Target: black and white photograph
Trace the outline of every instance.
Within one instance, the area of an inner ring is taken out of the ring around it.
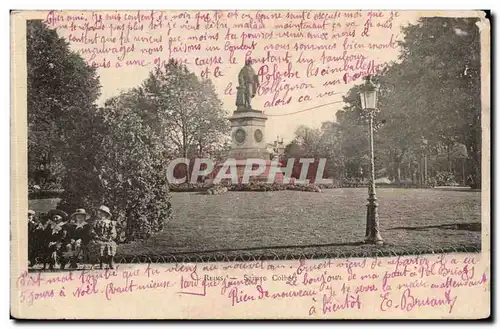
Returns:
[[[346,75],[360,78],[343,86],[344,93],[337,93],[334,79],[323,93],[335,92],[321,108],[299,105],[296,94],[313,95],[313,86],[325,79],[307,79],[292,84],[294,72],[272,73],[261,53],[233,52],[241,64],[230,67],[236,74],[217,77],[200,74],[180,56],[153,66],[133,88],[120,88],[120,71],[97,66],[87,48],[74,50],[72,42],[79,34],[64,35],[54,28],[55,13],[43,20],[26,21],[29,209],[28,214],[28,262],[31,270],[75,269],[90,266],[113,268],[115,262],[169,262],[181,260],[242,260],[423,254],[481,250],[481,117],[480,44],[477,18],[422,18],[401,28],[396,57],[368,62],[367,69]],[[342,54],[343,62],[332,53],[339,66],[360,66],[360,58],[367,62],[369,57],[355,51]],[[335,77],[352,71],[344,67]],[[214,87],[219,84],[226,85],[226,90]],[[301,53],[312,58],[311,50]]]
[[[490,28],[488,11],[322,10],[197,10],[67,11],[12,12],[13,42],[12,178],[13,188],[12,242],[13,290],[20,292],[16,313],[26,317],[71,318],[368,318],[480,318],[489,316],[490,254]],[[129,311],[132,301],[145,305],[163,297],[172,307],[138,308]],[[77,311],[45,311],[75,302],[83,306]]]

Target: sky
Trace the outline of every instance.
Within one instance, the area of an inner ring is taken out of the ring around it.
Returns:
[[[134,42],[134,51],[128,53],[123,61],[118,60],[118,55],[100,54],[92,59],[88,52],[82,54],[89,64],[110,62],[110,68],[98,68],[102,94],[98,102],[102,105],[105,100],[142,83],[157,63],[172,57],[189,60],[188,68],[200,76],[206,66],[197,64],[220,56],[219,69],[223,76],[215,77],[213,73],[215,65],[209,67],[211,78],[228,114],[235,110],[235,95],[225,95],[229,83],[235,91],[238,75],[247,54],[247,50],[235,50],[232,57],[236,64],[230,64],[228,45],[251,47],[253,40],[257,44],[252,51],[251,58],[263,59],[271,48],[272,56],[285,58],[287,53],[284,49],[273,51],[277,44],[289,47],[288,54],[292,69],[299,76],[285,77],[289,64],[284,61],[280,63],[260,62],[253,64],[257,74],[263,65],[267,65],[267,76],[262,74],[262,81],[279,81],[282,86],[289,82],[290,87],[308,84],[310,88],[289,92],[288,96],[292,96],[292,100],[288,105],[268,106],[273,100],[273,92],[263,95],[257,95],[252,101],[252,108],[264,111],[268,117],[265,134],[266,141],[271,144],[279,134],[286,142],[292,141],[297,126],[320,127],[323,121],[335,121],[335,112],[343,107],[342,97],[352,86],[364,82],[361,78],[346,83],[343,79],[345,72],[307,78],[310,68],[328,69],[342,66],[343,61],[335,60],[328,62],[328,58],[352,56],[348,63],[354,65],[361,56],[365,65],[371,61],[377,66],[397,59],[398,49],[390,48],[377,50],[367,49],[369,43],[387,44],[401,37],[400,27],[416,20],[416,12],[403,12],[392,18],[392,29],[386,25],[391,12],[383,12],[383,17],[373,16],[368,38],[361,35],[366,26],[367,12],[362,12],[360,17],[353,19],[343,17],[327,20],[328,25],[321,29],[312,30],[301,29],[306,37],[309,30],[318,37],[323,32],[328,33],[328,39],[286,38],[277,34],[287,32],[299,32],[298,28],[276,28],[276,24],[301,22],[284,18],[279,20],[268,18],[271,12],[238,12],[239,18],[227,18],[227,12],[220,14],[229,29],[238,39],[227,41],[228,30],[226,26],[207,28],[202,18],[194,18],[194,12],[187,12],[191,17],[185,21],[174,16],[181,16],[182,12],[165,12],[162,19],[159,13],[153,13],[153,17],[163,24],[160,29],[150,29],[144,16],[141,22],[143,29],[129,31],[129,43],[125,43],[125,48]],[[72,50],[82,53],[82,49],[120,47],[120,25],[124,24],[126,31],[132,20],[125,20],[124,12],[108,12],[108,20],[105,13],[75,12],[69,17],[64,15],[55,23],[55,15],[49,17],[60,36],[65,37],[69,42]],[[218,40],[203,41],[201,50],[187,53],[175,51],[175,46],[181,48],[189,44],[195,44],[194,40],[188,41],[189,37],[214,35],[218,32]],[[262,17],[264,28],[257,30],[246,28],[231,28],[236,24],[251,22],[248,18],[242,19],[244,13],[253,18]],[[92,24],[97,20],[104,30],[86,31],[87,43],[83,45],[83,29],[70,29],[71,21],[81,28],[86,21]],[[179,27],[182,23],[190,24],[202,20],[201,28],[194,30]],[[125,66],[126,60],[143,60],[143,66]],[[151,46],[137,40],[152,39],[158,40],[161,36],[162,41]],[[141,50],[151,47],[158,51],[152,55],[141,55]],[[104,43],[92,44],[91,37],[95,32]],[[203,51],[207,45],[219,45],[220,51]],[[326,47],[334,44],[336,49],[310,50],[319,45]],[[138,12],[129,12],[128,18],[137,20]],[[267,34],[273,33],[271,39],[256,38]],[[281,79],[272,72],[275,63]],[[326,81],[336,81],[335,85],[322,86]],[[319,15],[316,20],[310,19],[304,21],[322,23]],[[298,63],[299,57],[314,61]],[[365,49],[356,48],[356,44],[365,44]],[[354,37],[343,37],[354,30]],[[115,67],[116,62],[122,62],[120,69]],[[282,91],[276,97],[281,98],[286,92]],[[310,100],[299,102],[301,96]],[[121,20],[116,19],[117,14],[121,14]],[[146,15],[150,12],[143,11],[140,15]],[[295,46],[307,48],[295,50]],[[333,15],[334,11],[322,13]],[[253,38],[245,33],[254,33]],[[347,27],[351,21],[355,26]],[[361,71],[356,69],[351,75]],[[177,21],[176,27],[171,26]],[[327,96],[319,97],[320,93]]]

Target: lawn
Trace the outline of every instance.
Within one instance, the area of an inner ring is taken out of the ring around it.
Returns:
[[[208,195],[184,192],[172,193],[173,217],[166,225],[165,230],[145,241],[139,241],[118,246],[117,262],[169,261],[273,259],[307,257],[345,257],[371,255],[417,254],[456,251],[480,251],[481,245],[480,191],[434,189],[403,189],[383,188],[377,189],[381,233],[386,245],[376,246],[363,244],[366,216],[366,188],[326,189],[321,193],[293,191],[261,192],[230,192],[218,195]],[[58,199],[30,200],[30,208],[39,211],[46,211],[57,206]]]
[[[365,231],[367,189],[326,189],[321,193],[293,191],[263,192],[230,192],[219,195],[205,195],[197,193],[172,193],[173,218],[166,226],[163,232],[145,241],[136,242],[120,246],[117,257],[123,261],[146,261],[149,257],[154,261],[253,259],[268,259],[308,257],[344,257],[370,255],[414,254],[455,251],[478,251],[481,247],[480,192],[436,189],[402,189],[382,188],[377,190],[381,233],[386,243],[383,247],[362,244]]]

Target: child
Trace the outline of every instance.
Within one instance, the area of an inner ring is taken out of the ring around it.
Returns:
[[[86,213],[85,209],[77,209],[70,217],[71,228],[70,231],[70,249],[72,250],[70,268],[74,269],[78,267],[77,263],[79,259],[83,259],[86,252],[86,248],[90,240],[91,227],[87,222],[90,216]]]
[[[43,269],[46,269],[46,261],[49,257],[49,251],[48,244],[50,239],[48,225],[49,227],[49,218],[47,213],[41,213],[38,218],[38,222],[32,234],[33,236],[33,241],[34,263],[40,262],[43,263]]]
[[[33,266],[35,265],[36,253],[36,237],[35,232],[36,228],[38,225],[37,221],[35,221],[35,211],[31,210],[28,210],[28,258],[29,266]]]
[[[28,223],[29,231],[32,231],[36,225],[38,223],[35,220],[35,216],[36,212],[33,210],[28,210]]]
[[[99,253],[99,259],[100,269],[103,269],[103,263],[108,264],[109,269],[114,269],[114,257],[116,253],[117,245],[115,241],[117,234],[115,222],[111,220],[111,214],[110,209],[106,206],[102,205],[97,211],[97,219],[94,223],[91,235],[94,241],[94,245],[98,247]]]
[[[68,245],[70,241],[69,232],[66,220],[67,216],[65,212],[59,210],[55,210],[51,212],[53,213],[52,219],[47,227],[49,239],[48,248],[49,248],[50,256],[48,260],[49,264],[49,270],[52,270],[60,261],[62,259],[63,247]]]

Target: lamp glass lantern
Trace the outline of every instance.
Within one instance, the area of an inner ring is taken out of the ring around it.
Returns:
[[[361,102],[362,109],[365,110],[371,110],[376,109],[378,99],[377,98],[378,90],[378,86],[374,84],[372,80],[371,81],[371,76],[367,76],[365,84],[363,85],[359,94]]]

